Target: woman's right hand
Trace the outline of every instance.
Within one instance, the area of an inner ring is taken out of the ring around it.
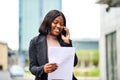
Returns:
[[[50,73],[56,70],[58,67],[57,63],[48,63],[44,65],[44,72],[46,73]]]

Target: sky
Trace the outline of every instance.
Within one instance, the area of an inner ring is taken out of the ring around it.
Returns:
[[[18,32],[19,20],[18,22],[19,18],[18,20],[19,15],[18,12],[18,6],[19,8],[18,3],[19,0],[0,0],[0,42],[2,42],[7,43],[10,48],[14,50],[15,48],[15,50],[18,49]]]
[[[95,3],[97,1],[95,0],[63,0],[63,6],[62,10],[64,13],[66,17],[67,21],[67,26],[70,30],[71,34],[71,38],[74,39],[78,39],[76,40],[83,39],[99,39],[100,35],[100,5]],[[68,2],[70,3],[67,3]]]
[[[65,27],[68,27],[70,31],[70,38],[74,40],[87,39],[99,39],[100,35],[100,9],[99,4],[95,4],[96,0],[63,0],[62,3],[62,12],[63,12],[65,16],[67,21],[67,26]],[[18,49],[18,31],[19,23],[18,19],[19,17],[18,8],[19,10],[18,1],[20,0],[0,0],[0,32],[0,42],[2,42],[7,43],[10,48],[14,50]]]

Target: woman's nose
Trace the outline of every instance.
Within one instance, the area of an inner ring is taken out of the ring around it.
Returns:
[[[58,23],[57,26],[58,27],[62,26]]]

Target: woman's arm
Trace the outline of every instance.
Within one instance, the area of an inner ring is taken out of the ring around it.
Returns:
[[[39,66],[38,62],[37,61],[37,53],[36,48],[34,42],[35,44],[35,40],[34,39],[30,41],[29,52],[29,56],[30,64],[29,68],[32,74],[36,76],[41,77],[42,73],[43,75],[44,73],[43,69],[44,65]]]
[[[78,59],[76,54],[75,52],[74,61],[74,66],[76,66],[78,62]]]

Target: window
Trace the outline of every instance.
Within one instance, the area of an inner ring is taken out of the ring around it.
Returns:
[[[117,80],[117,53],[116,40],[116,32],[112,32],[112,33],[106,35],[106,68],[107,72],[106,70],[107,76],[107,80]]]

